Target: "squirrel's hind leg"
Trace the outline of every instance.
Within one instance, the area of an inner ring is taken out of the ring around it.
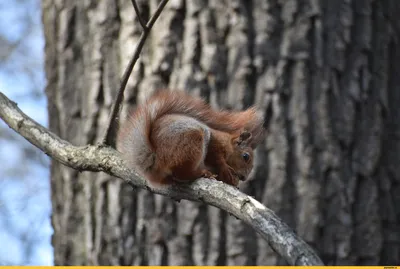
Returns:
[[[157,151],[156,166],[160,168],[165,168],[166,173],[170,174],[175,181],[182,182],[189,182],[201,177],[212,177],[212,173],[207,170],[204,165],[204,160],[207,153],[208,145],[210,138],[210,130],[202,124],[193,122],[188,127],[186,118],[184,125],[175,119],[175,121],[170,121],[169,124],[163,124],[164,128],[156,130],[158,139],[153,139],[158,142],[156,143]],[[174,132],[170,132],[172,128]]]
[[[204,163],[205,156],[207,152],[208,141],[207,132],[209,130],[196,129],[198,130],[192,129],[194,130],[188,130],[178,138],[179,142],[178,151],[176,148],[174,152],[178,152],[175,164],[171,169],[172,175],[175,181],[184,182],[192,181],[198,178],[203,177],[210,177],[212,174],[205,168]]]

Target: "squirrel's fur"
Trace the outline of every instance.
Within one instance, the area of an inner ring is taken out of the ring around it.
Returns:
[[[157,92],[135,110],[120,127],[117,142],[117,148],[129,163],[146,177],[152,184],[169,184],[175,181],[189,181],[201,177],[214,177],[232,185],[237,185],[239,180],[245,180],[252,169],[253,163],[253,151],[263,137],[263,119],[257,113],[256,109],[252,108],[239,112],[218,111],[214,110],[206,103],[202,99],[193,97],[183,91],[172,91],[162,90]]]

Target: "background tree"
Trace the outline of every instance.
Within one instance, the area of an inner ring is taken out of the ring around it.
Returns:
[[[391,0],[317,1],[288,0],[284,1],[179,1],[170,1],[155,26],[128,84],[125,108],[131,108],[154,90],[161,87],[181,88],[206,97],[213,106],[240,109],[256,102],[269,120],[269,135],[264,146],[259,149],[255,174],[241,188],[272,209],[299,233],[301,237],[317,248],[325,264],[399,264],[400,258],[399,166],[399,144],[396,134],[399,128],[398,85],[395,74],[400,53],[396,50],[399,26],[395,19],[400,12],[400,5]],[[120,181],[103,174],[81,173],[53,162],[51,170],[55,264],[152,264],[231,264],[281,264],[282,260],[248,227],[241,222],[212,207],[185,201],[178,204],[168,199],[143,190],[133,190]],[[109,110],[123,72],[140,35],[141,27],[135,17],[130,0],[66,1],[42,0],[46,44],[46,71],[48,83],[46,89],[49,105],[49,124],[52,131],[76,145],[92,144],[100,140],[105,130]],[[158,1],[138,1],[144,19],[153,13]]]

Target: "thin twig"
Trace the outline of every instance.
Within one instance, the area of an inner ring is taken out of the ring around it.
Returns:
[[[167,4],[168,0],[162,0],[158,6],[155,12],[147,24],[142,33],[136,48],[132,57],[124,73],[119,90],[113,105],[107,126],[106,132],[102,141],[103,145],[112,145],[113,134],[121,108],[125,89],[131,73],[138,59],[147,38],[149,34],[151,29],[161,13],[166,4]]]
[[[146,23],[143,19],[140,13],[140,11],[137,4],[135,0],[131,0],[132,4],[137,15],[139,21],[144,30],[147,31],[147,28]]]
[[[278,254],[284,258],[290,265],[323,265],[321,260],[309,245],[294,233],[292,229],[288,226],[269,209],[253,198],[233,187],[216,180],[201,178],[190,184],[182,184],[159,188],[149,186],[146,180],[138,175],[134,170],[129,169],[125,162],[117,151],[110,147],[101,145],[77,147],[62,139],[31,119],[20,110],[17,105],[0,92],[0,116],[11,128],[24,137],[30,142],[55,160],[65,165],[80,171],[102,171],[119,178],[123,179],[133,186],[150,190],[154,193],[163,195],[178,201],[182,199],[201,202],[211,205],[224,210],[242,220],[260,234]]]

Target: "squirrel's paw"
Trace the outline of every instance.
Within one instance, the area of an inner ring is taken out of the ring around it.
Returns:
[[[202,177],[207,178],[215,179],[218,177],[216,176],[218,175],[214,174],[208,170],[203,170],[202,173]]]
[[[237,187],[239,183],[239,181],[238,177],[235,176],[236,174],[234,170],[230,167],[226,167],[228,168],[223,169],[220,171],[220,175],[219,180],[220,180],[226,183],[235,187]]]

